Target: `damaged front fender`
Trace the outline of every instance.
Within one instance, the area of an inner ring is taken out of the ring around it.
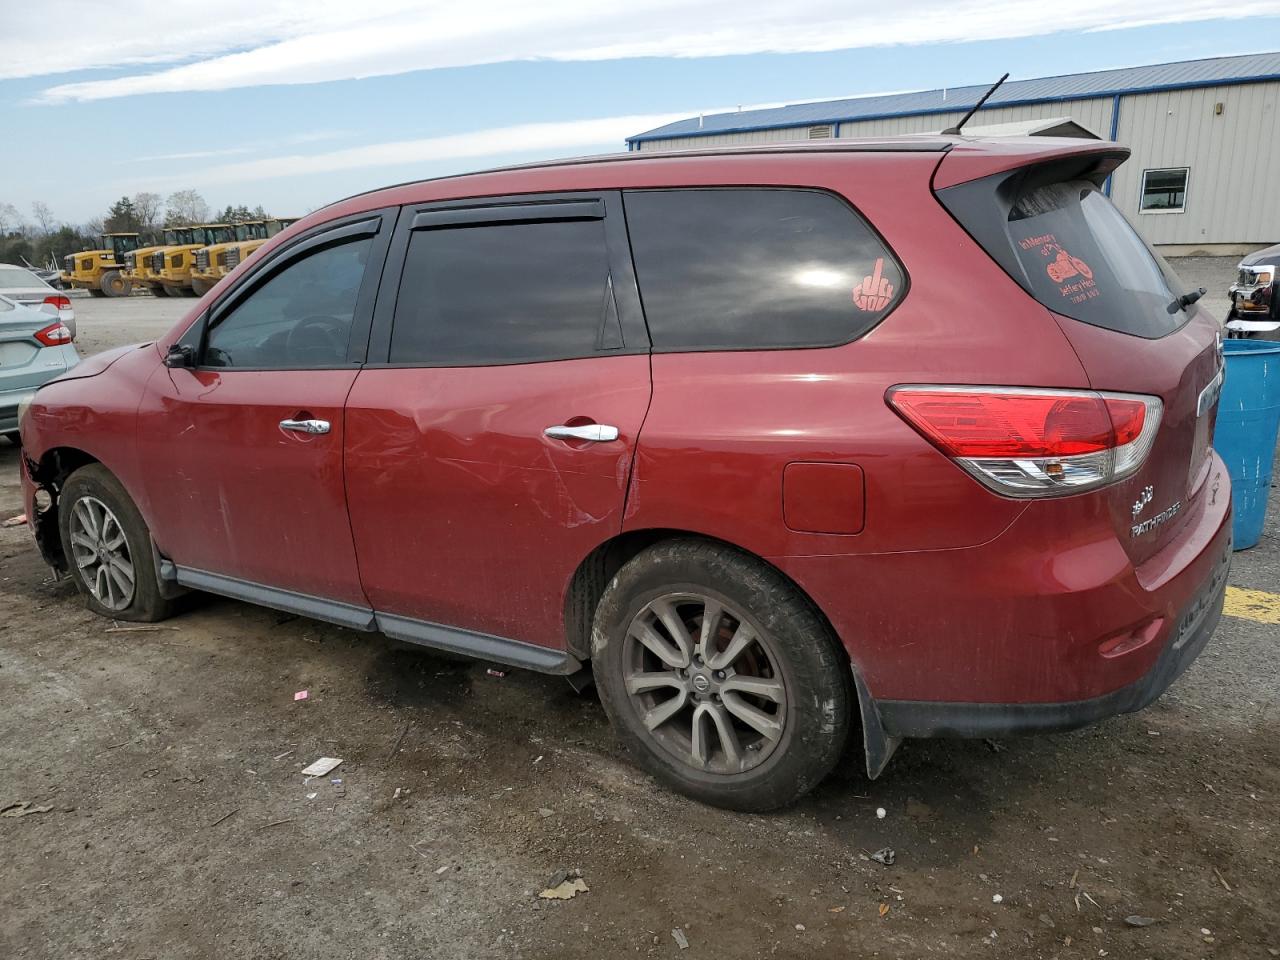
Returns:
[[[64,576],[68,571],[67,561],[62,548],[58,519],[59,464],[57,456],[43,466],[23,455],[20,462],[24,503],[29,526],[42,556],[58,577]]]

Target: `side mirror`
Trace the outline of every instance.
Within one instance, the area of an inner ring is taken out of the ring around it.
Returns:
[[[194,365],[194,351],[191,346],[179,344],[172,344],[169,349],[163,361],[165,366],[169,368],[188,368]]]

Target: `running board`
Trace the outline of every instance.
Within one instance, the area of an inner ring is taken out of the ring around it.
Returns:
[[[375,631],[375,616],[372,609],[263,585],[245,580],[180,566],[164,561],[161,566],[161,578],[171,579],[183,586],[221,595],[275,609],[333,623],[352,629],[369,632]]]
[[[543,673],[558,675],[572,675],[582,669],[582,662],[564,651],[482,633],[389,614],[375,613],[376,628],[394,639]]]
[[[159,572],[162,580],[194,589],[225,596],[366,632],[379,631],[393,639],[547,674],[573,676],[583,670],[583,663],[567,652],[520,641],[390,614],[379,613],[367,607],[343,603],[214,573],[178,566],[162,558]]]

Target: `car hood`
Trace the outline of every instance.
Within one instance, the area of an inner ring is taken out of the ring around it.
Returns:
[[[1280,257],[1280,243],[1255,252],[1246,256],[1240,261],[1239,266],[1244,267],[1266,264],[1274,264]]]
[[[48,382],[53,383],[70,380],[87,378],[101,374],[122,357],[137,350],[152,347],[154,340],[120,347],[98,353],[85,359],[62,375]]]

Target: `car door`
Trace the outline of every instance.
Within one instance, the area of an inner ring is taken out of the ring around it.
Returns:
[[[555,667],[537,648],[563,649],[564,594],[578,564],[597,545],[620,531],[631,462],[650,396],[648,344],[616,192],[483,200],[404,208],[377,308],[368,366],[358,375],[347,404],[347,492],[363,585],[385,633],[509,662]]]
[[[221,299],[181,339],[193,358],[190,366],[162,367],[149,381],[139,416],[139,440],[155,537],[161,552],[177,566],[179,582],[365,626],[372,620],[359,580],[346,503],[343,476],[344,403],[363,361],[379,277],[395,215],[395,210],[365,214],[313,230],[274,252]],[[283,603],[282,591],[302,596]],[[319,602],[336,606],[312,609]]]

